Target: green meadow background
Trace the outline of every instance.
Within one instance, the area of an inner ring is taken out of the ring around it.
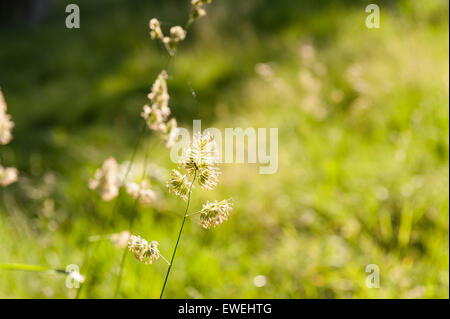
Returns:
[[[81,29],[65,29],[65,7],[70,1],[54,1],[48,16],[38,22],[15,16],[0,25],[0,83],[15,125],[13,142],[0,148],[2,165],[19,168],[20,181],[0,190],[0,264],[17,263],[63,269],[70,264],[78,264],[87,280],[80,291],[65,287],[66,276],[58,273],[0,269],[0,298],[112,298],[123,252],[106,241],[88,245],[88,236],[127,230],[131,215],[138,214],[131,232],[159,242],[160,253],[170,258],[184,211],[184,202],[166,191],[167,170],[175,167],[159,137],[147,131],[135,159],[137,175],[142,171],[148,151],[148,173],[160,198],[151,206],[136,205],[123,190],[115,210],[114,201],[105,203],[86,184],[105,159],[113,155],[121,164],[130,159],[144,121],[139,115],[153,81],[162,68],[167,67],[171,110],[181,126],[192,129],[192,120],[200,119],[204,127],[279,128],[278,172],[260,176],[257,164],[223,164],[219,187],[210,193],[195,189],[190,212],[197,211],[206,200],[233,198],[234,207],[229,221],[214,230],[204,230],[193,216],[186,225],[164,297],[171,298],[449,298],[449,30],[448,1],[380,1],[381,29],[369,29],[365,27],[367,1],[214,0],[207,8],[208,15],[194,24],[171,62],[162,46],[149,38],[148,20],[157,16],[166,32],[171,25],[186,23],[190,1],[80,0]],[[161,259],[154,265],[142,265],[128,252],[118,298],[158,298],[168,266]],[[380,268],[380,289],[367,289],[365,269],[371,263]]]

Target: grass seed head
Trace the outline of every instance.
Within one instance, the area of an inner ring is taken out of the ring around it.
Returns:
[[[147,105],[148,104],[144,105],[141,115],[146,121],[149,128],[154,131],[164,131],[167,119],[171,112],[168,104],[170,97],[168,93],[167,85],[166,81],[168,77],[167,73],[163,70],[158,76],[154,83],[152,87],[151,93],[148,94],[148,98],[151,102],[151,106]]]
[[[110,238],[111,242],[115,248],[123,248],[127,247],[129,241],[131,236],[131,233],[127,230],[126,230],[119,233],[112,234]]]
[[[206,15],[206,12],[203,6],[206,4],[212,3],[211,2],[211,0],[191,0],[191,8],[190,21],[193,22],[197,19],[201,17]]]
[[[220,173],[217,164],[216,144],[212,136],[208,134],[197,133],[194,136],[185,158],[181,164],[188,172],[190,176],[193,176],[195,172],[197,172],[198,182],[201,187],[205,190],[210,190],[215,188],[218,182],[218,177]]]
[[[175,145],[178,134],[178,129],[177,122],[175,118],[171,118],[167,123],[164,130],[163,139],[165,143],[166,147],[170,148],[174,146]]]
[[[127,193],[131,195],[134,199],[138,199],[140,202],[147,205],[153,203],[157,198],[156,192],[152,189],[149,180],[146,179],[142,181],[139,184],[134,182],[127,182],[125,186],[126,188]]]
[[[128,248],[134,255],[136,259],[145,264],[152,264],[158,260],[160,256],[160,253],[157,247],[159,242],[153,241],[150,244],[144,239],[139,236],[131,235],[128,244]]]
[[[212,227],[216,227],[220,225],[228,219],[230,211],[233,209],[231,203],[226,200],[218,202],[217,201],[211,202],[207,201],[207,203],[203,205],[200,215],[200,223],[206,230]]]
[[[13,126],[14,128],[14,123],[11,119],[10,115],[6,113],[7,109],[7,106],[1,90],[0,91],[0,143],[1,145],[5,145],[9,143],[12,139],[12,133],[11,133]]]
[[[98,192],[104,201],[110,201],[118,195],[119,191],[119,180],[118,175],[119,167],[117,161],[113,157],[109,157],[103,164],[101,168],[97,169],[93,178],[89,180],[89,188]]]
[[[188,197],[189,189],[188,179],[186,175],[181,174],[178,170],[174,169],[173,169],[170,174],[170,178],[167,184],[169,191],[180,197],[185,201],[187,201]]]
[[[156,18],[152,18],[149,22],[150,34],[152,40],[156,39],[160,39],[164,36],[160,26],[160,22]]]
[[[17,181],[18,179],[18,171],[16,168],[12,167],[4,167],[0,165],[0,185],[4,187],[5,187]]]

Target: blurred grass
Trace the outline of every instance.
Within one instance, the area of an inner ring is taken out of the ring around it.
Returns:
[[[444,1],[380,1],[381,29],[369,30],[364,26],[366,1],[340,1],[318,2],[214,0],[206,16],[193,27],[175,59],[169,64],[171,105],[174,116],[189,129],[193,119],[202,119],[202,127],[279,127],[279,169],[275,175],[259,175],[257,165],[224,165],[220,186],[211,193],[194,192],[193,211],[207,199],[234,198],[235,208],[229,221],[213,231],[201,230],[194,217],[186,226],[165,297],[196,298],[448,298],[449,280],[448,212],[449,164],[448,2]],[[71,263],[86,266],[84,262],[86,237],[100,233],[100,225],[110,218],[113,203],[102,203],[87,187],[87,181],[104,159],[113,155],[120,161],[128,160],[139,134],[140,111],[152,82],[167,61],[167,53],[148,37],[148,20],[156,15],[165,27],[184,23],[189,1],[81,1],[81,30],[65,30],[65,1],[57,2],[50,17],[38,25],[1,26],[0,35],[0,82],[15,124],[13,143],[1,149],[3,163],[17,166],[21,173],[20,182],[0,191],[0,263],[19,263],[62,268]],[[165,192],[164,175],[175,165],[169,162],[169,154],[157,138],[146,137],[145,147],[151,147],[152,174],[161,199],[154,207],[140,207],[133,232],[160,243],[160,251],[170,257],[182,217],[183,203]],[[74,298],[76,290],[66,288],[64,276],[0,270],[0,298]],[[158,298],[167,265],[162,262],[147,267],[127,256],[121,298]],[[105,242],[96,250],[93,277],[83,289],[81,297],[111,298],[122,252]],[[109,230],[113,232],[125,229],[134,207],[126,194]],[[377,263],[381,272],[381,289],[367,289],[365,266]],[[262,274],[268,279],[265,287],[255,287],[253,278]],[[138,155],[138,165],[143,163],[144,147]]]

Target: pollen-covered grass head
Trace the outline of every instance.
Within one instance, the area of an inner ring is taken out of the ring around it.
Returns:
[[[197,182],[203,190],[211,190],[215,188],[218,182],[220,171],[217,165],[216,145],[213,137],[209,134],[196,133],[187,150],[186,150],[184,158],[180,161],[179,166],[180,170],[184,170],[188,173],[183,174],[178,170],[172,170],[171,173],[170,178],[167,184],[169,190],[182,198],[186,201],[189,195],[189,190],[195,176]]]
[[[186,157],[181,162],[181,166],[185,168],[190,176],[197,174],[197,180],[200,186],[205,190],[211,190],[215,188],[218,182],[218,176],[220,175],[220,171],[216,164],[218,164],[216,148],[216,144],[211,134],[206,134],[196,133],[194,136],[190,146],[186,153]]]
[[[151,92],[147,96],[150,101],[150,105],[145,104],[141,113],[141,117],[144,118],[149,129],[159,133],[166,147],[170,148],[174,146],[176,141],[178,129],[176,118],[169,119],[171,112],[169,105],[170,96],[168,92],[167,80],[168,76],[167,72],[163,69],[159,74],[153,84]]]
[[[167,83],[166,81],[168,77],[167,72],[163,70],[157,77],[157,78],[153,84],[151,92],[147,96],[151,103],[151,105],[144,105],[141,115],[146,121],[148,126],[151,130],[158,131],[163,130],[165,126],[165,122],[170,114],[169,101],[170,97],[168,93]]]
[[[0,145],[5,145],[9,143],[13,137],[11,131],[14,126],[14,122],[11,120],[11,116],[7,112],[7,105],[5,100],[1,88],[0,90]],[[18,180],[18,170],[14,167],[5,167],[0,164],[0,186],[4,187],[10,185]]]
[[[89,180],[89,188],[98,192],[104,201],[110,201],[118,195],[119,191],[119,166],[116,160],[112,157],[109,157],[103,164],[101,168],[97,169],[93,178]]]
[[[157,199],[157,195],[156,193],[151,187],[150,181],[148,179],[144,179],[140,183],[130,182],[126,182],[125,186],[127,193],[131,195],[134,199],[138,200],[142,203],[148,205],[152,203]]]
[[[170,174],[170,178],[167,184],[169,191],[175,193],[175,195],[180,197],[185,201],[187,201],[188,197],[189,189],[189,182],[187,176],[182,174],[177,170],[173,169]]]
[[[206,15],[206,10],[204,9],[204,5],[207,4],[211,3],[212,0],[191,0],[191,8],[190,21],[191,23],[195,21],[197,19],[201,17]]]
[[[127,230],[125,230],[119,233],[115,233],[110,236],[110,240],[114,247],[119,248],[123,248],[127,247],[129,241],[131,237],[131,233]]]
[[[166,146],[166,147],[170,148],[174,146],[176,144],[176,140],[178,136],[178,129],[177,122],[175,118],[171,118],[166,124],[163,136],[163,140]]]
[[[159,242],[153,241],[149,243],[144,239],[139,236],[131,235],[131,236],[128,242],[128,248],[134,255],[136,259],[145,264],[152,264],[158,260],[160,256],[160,253],[157,247]]]
[[[161,28],[161,25],[158,19],[152,18],[149,22],[150,34],[151,40],[160,40],[164,45],[166,49],[170,56],[172,56],[176,53],[178,43],[184,40],[186,36],[187,32],[183,27],[179,26],[172,26],[170,29],[170,36],[165,36]]]
[[[0,143],[1,145],[5,145],[9,143],[12,139],[12,135],[11,131],[14,126],[14,122],[11,120],[11,116],[7,113],[7,105],[2,92],[0,88]]]
[[[220,225],[227,220],[232,209],[232,204],[227,200],[223,200],[219,202],[216,201],[212,202],[208,201],[204,204],[200,213],[200,223],[206,230],[212,227],[216,227]]]
[[[0,185],[4,187],[9,185],[17,181],[18,179],[18,171],[16,168],[12,167],[4,167],[0,164]]]

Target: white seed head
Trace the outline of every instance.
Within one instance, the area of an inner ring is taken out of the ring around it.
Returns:
[[[5,145],[9,143],[12,139],[12,135],[11,131],[14,126],[14,124],[11,120],[11,118],[9,114],[0,112],[0,144]]]
[[[178,134],[178,131],[177,122],[175,118],[171,118],[168,122],[165,127],[165,129],[163,137],[166,147],[171,148],[175,145]]]
[[[127,230],[126,230],[119,233],[112,234],[110,238],[112,244],[117,248],[123,248],[127,247],[129,241],[131,236],[131,233]]]
[[[151,264],[155,262],[159,259],[160,255],[159,251],[157,247],[159,242],[153,241],[150,244],[144,239],[139,236],[131,235],[128,244],[128,248],[134,255],[136,259],[145,264]]]
[[[178,42],[184,40],[186,36],[186,31],[180,26],[172,26],[170,30],[170,34],[173,41]]]
[[[142,203],[146,204],[150,204],[154,202],[157,198],[156,192],[149,188],[144,188],[140,190],[140,196],[139,198]]]
[[[197,6],[211,3],[213,1],[211,0],[191,0],[191,4],[194,6]]]
[[[190,19],[192,21],[194,21],[200,17],[205,16],[206,14],[206,12],[203,7],[206,3],[207,4],[211,3],[211,0],[191,0],[191,4],[192,6],[191,10]]]
[[[4,167],[0,165],[0,185],[4,187],[5,187],[17,181],[18,179],[18,171],[16,168],[12,167]]]
[[[149,24],[151,39],[159,39],[163,38],[163,34],[160,26],[160,22],[155,18],[154,18],[150,20]]]
[[[200,6],[194,6],[192,10],[191,17],[192,19],[196,19],[200,17],[202,17],[206,15],[206,10],[205,10]]]
[[[156,131],[162,131],[166,128],[165,127],[164,117],[160,109],[146,105],[144,105],[143,110],[140,115],[146,120],[147,125],[151,130]]]
[[[4,98],[2,91],[0,89],[0,143],[1,145],[5,145],[9,143],[12,139],[12,135],[11,131],[14,126],[14,124],[11,120],[11,116],[10,115],[6,113],[7,109],[7,105]]]
[[[232,210],[232,205],[226,200],[219,202],[216,201],[212,202],[207,201],[207,203],[203,205],[200,215],[200,223],[205,229],[209,229],[211,227],[216,227],[221,224],[228,219],[230,211]]]
[[[141,115],[146,121],[148,126],[151,130],[158,131],[162,131],[165,127],[165,122],[170,114],[171,113],[170,109],[168,105],[170,97],[168,93],[167,85],[166,81],[168,77],[167,73],[163,70],[158,76],[154,83],[152,87],[151,93],[148,94],[148,97],[151,102],[151,106],[147,105],[144,105]]]
[[[153,29],[160,28],[160,23],[158,19],[154,18],[153,18],[149,21],[149,25],[150,29]]]
[[[0,90],[0,112],[6,112],[7,110],[7,105],[5,100],[1,89]]]
[[[170,97],[168,93],[167,83],[168,75],[164,69],[158,76],[153,85],[151,93],[148,96],[152,103],[152,107],[160,110],[162,114],[165,119],[170,115],[170,109],[168,105]]]
[[[119,167],[117,161],[113,157],[109,157],[103,164],[101,168],[97,169],[93,178],[89,180],[89,188],[98,192],[103,200],[107,201],[111,200],[117,196],[119,192],[119,180],[118,175]]]
[[[175,53],[177,47],[177,43],[185,39],[186,35],[186,31],[180,26],[174,26],[170,28],[170,36],[164,36],[163,32],[162,32],[160,23],[155,17],[149,21],[150,34],[151,40],[159,39],[164,45],[169,54],[169,55],[173,56]]]
[[[137,199],[142,203],[147,205],[152,203],[156,200],[157,196],[156,194],[151,188],[150,182],[146,179],[139,184],[138,184],[134,182],[127,182],[126,185],[126,190],[133,198]]]

